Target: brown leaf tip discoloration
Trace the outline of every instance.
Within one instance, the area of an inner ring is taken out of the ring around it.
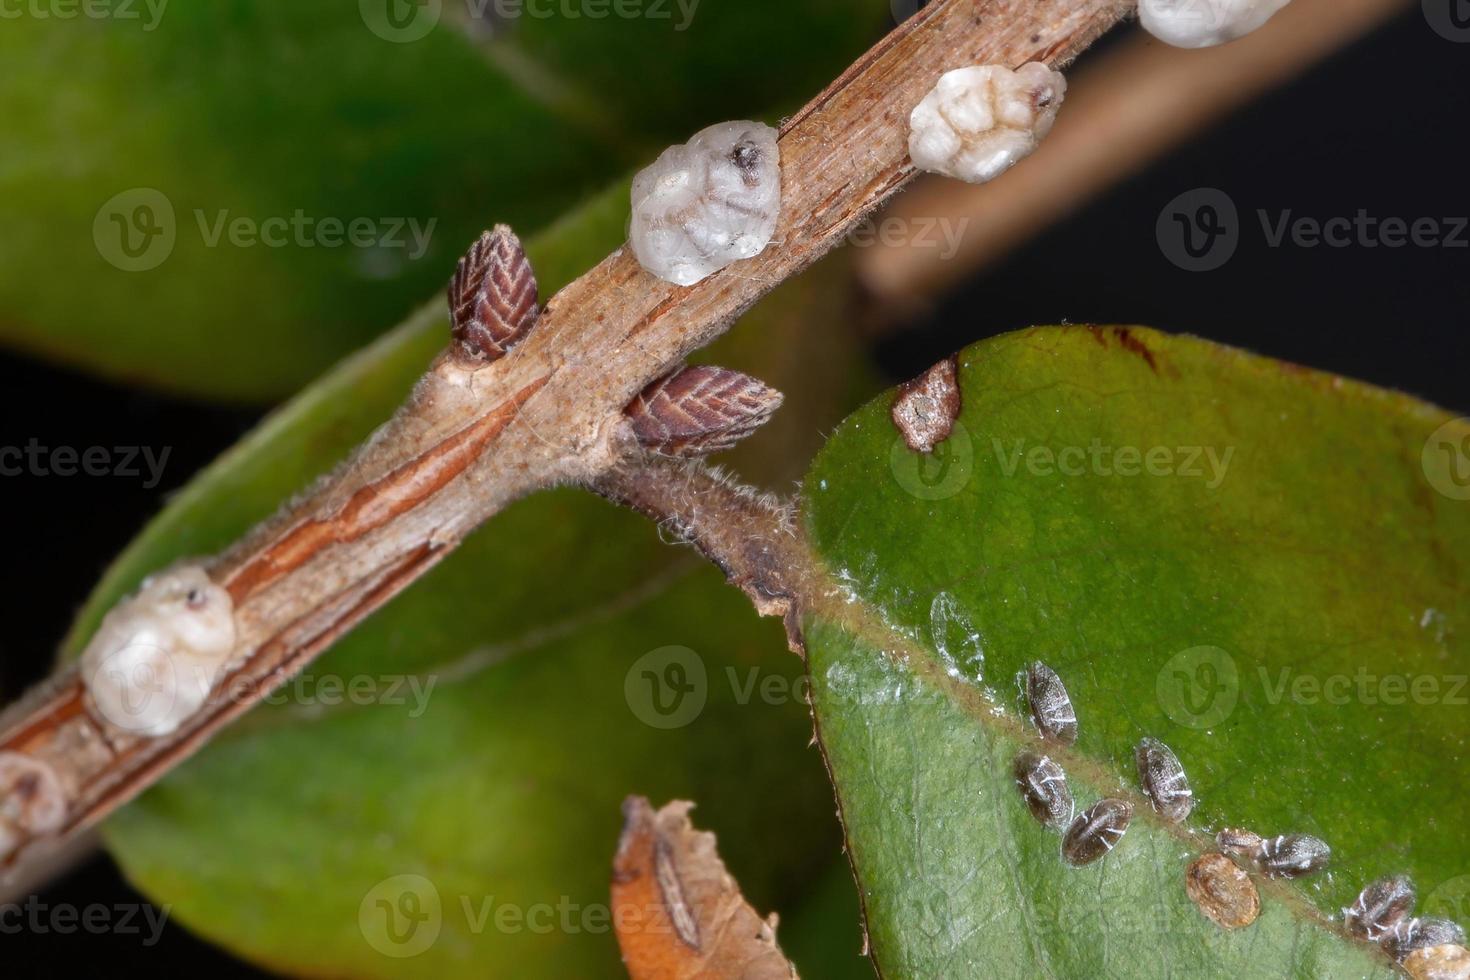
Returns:
[[[1218,852],[1201,856],[1186,869],[1185,887],[1189,898],[1206,917],[1225,929],[1243,928],[1256,920],[1260,911],[1259,890],[1249,874],[1230,859]]]
[[[715,366],[680,367],[651,383],[624,409],[637,441],[644,447],[664,456],[687,458],[703,456],[729,449],[769,420],[783,401],[782,394],[759,380],[735,371]]]
[[[1128,327],[1107,327],[1089,326],[1088,329],[1101,346],[1107,347],[1109,336],[1115,339],[1123,349],[1140,357],[1156,375],[1160,371],[1156,354]]]
[[[957,381],[958,359],[951,357],[937,363],[922,375],[900,386],[891,410],[891,418],[912,451],[927,453],[932,452],[934,447],[949,437],[961,409],[961,395]]]
[[[762,920],[746,902],[718,856],[714,835],[694,830],[687,815],[694,804],[675,800],[656,812],[644,797],[628,797],[623,806],[625,821],[615,858],[612,885],[612,913],[625,965],[632,980],[737,980],[792,980],[797,974],[775,942],[775,916]]]
[[[448,288],[448,301],[452,334],[456,342],[454,349],[457,355],[470,360],[492,361],[501,357],[524,338],[539,319],[538,288],[532,268],[516,235],[505,225],[498,225],[491,231],[485,232],[460,260]]]

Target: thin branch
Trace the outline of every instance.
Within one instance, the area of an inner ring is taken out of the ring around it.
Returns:
[[[648,516],[679,540],[694,547],[725,573],[728,582],[745,592],[760,614],[782,617],[792,652],[803,653],[792,578],[807,560],[797,540],[794,505],[780,497],[743,486],[726,473],[696,460],[676,461],[651,456],[631,459],[589,485],[595,492]]]
[[[1141,33],[1096,58],[1069,80],[1066,103],[1053,130],[1024,165],[985,185],[970,185],[947,179],[923,177],[884,216],[911,223],[941,218],[964,233],[955,250],[916,246],[911,235],[901,244],[890,244],[882,237],[855,256],[857,275],[877,305],[872,314],[875,328],[929,302],[935,295],[962,282],[1107,189],[1249,101],[1292,78],[1412,5],[1410,0],[1294,0],[1262,28],[1236,41],[1213,48],[1187,50],[1167,46]]]
[[[863,218],[913,177],[906,150],[907,114],[944,71],[974,63],[1067,62],[1132,7],[1119,0],[943,0],[924,9],[880,42],[786,124],[781,133],[783,200],[776,241],[762,253],[688,288],[663,283],[644,272],[624,247],[550,299],[534,332],[508,356],[492,362],[472,362],[447,351],[436,359],[405,406],[347,464],[205,567],[233,602],[236,642],[230,668],[201,708],[170,733],[154,738],[117,733],[96,716],[75,670],[64,672],[0,719],[0,750],[18,753],[54,768],[65,795],[65,820],[43,835],[22,827],[12,855],[36,838],[57,839],[89,826],[154,782],[373,611],[441,560],[473,529],[520,496],[561,482],[593,483],[614,472],[637,447],[627,436],[622,410],[641,389],[724,331],[761,296],[823,255]]]

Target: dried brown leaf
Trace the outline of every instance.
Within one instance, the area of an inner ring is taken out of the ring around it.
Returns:
[[[645,797],[628,797],[623,806],[625,821],[614,863],[612,886],[612,913],[624,960],[632,980],[722,980],[792,980],[798,975],[775,942],[776,915],[763,919],[748,905],[718,856],[714,834],[693,830],[687,815],[693,803],[676,800],[655,812]]]

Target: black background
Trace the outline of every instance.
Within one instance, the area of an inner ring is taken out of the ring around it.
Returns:
[[[1461,412],[1470,411],[1465,372],[1470,362],[1470,248],[1453,248],[1269,247],[1254,216],[1257,208],[1324,220],[1365,210],[1379,219],[1470,216],[1465,132],[1470,110],[1470,44],[1454,44],[1431,31],[1417,8],[1101,197],[944,301],[933,315],[881,341],[874,356],[892,380],[912,375],[948,352],[979,338],[1034,323],[1142,323],[1205,337],[1404,390]],[[1,444],[170,446],[171,452],[161,485],[144,490],[141,478],[0,477],[8,551],[0,600],[0,691],[7,698],[43,675],[65,627],[107,563],[190,476],[249,429],[262,413],[201,405],[148,394],[13,356],[0,356]],[[22,933],[0,937],[0,972],[7,976],[59,973],[86,966],[124,975],[254,974],[171,923],[158,947],[144,948],[140,936]],[[1240,249],[1225,267],[1208,273],[1183,272],[1164,258],[1154,234],[1159,211],[1179,194],[1197,187],[1219,187],[1235,199],[1243,224]],[[40,891],[38,901],[79,906],[140,902],[106,856],[96,856]]]

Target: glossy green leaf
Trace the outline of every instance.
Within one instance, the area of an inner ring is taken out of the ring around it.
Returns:
[[[291,392],[398,321],[446,282],[456,259],[484,226],[505,220],[527,235],[703,124],[795,104],[818,89],[880,31],[888,7],[880,0],[618,0],[615,14],[609,0],[349,0],[329,4],[274,0],[138,3],[19,7],[0,33],[4,153],[0,171],[0,341],[74,365],[211,399],[271,399]]]
[[[649,522],[580,491],[562,490],[529,498],[497,517],[429,575],[368,620],[290,684],[106,825],[107,842],[130,878],[183,924],[240,955],[286,972],[336,976],[615,977],[622,972],[607,912],[609,871],[627,793],[698,800],[700,825],[719,832],[722,854],[760,909],[793,909],[841,844],[800,692],[801,668],[775,622],[757,620],[747,600],[690,551],[667,547]],[[80,618],[68,645],[74,652],[112,601],[152,568],[230,541],[385,419],[448,333],[436,305],[316,383],[195,480],[119,559]],[[779,384],[801,377],[806,416],[773,422],[770,444],[808,456],[816,449],[812,419],[834,421],[838,393],[850,383],[854,363],[836,317],[799,335],[793,321],[845,279],[840,264],[784,287],[751,313],[737,332],[783,333],[827,351],[822,370],[800,369],[794,358],[751,357],[748,339],[710,353]],[[625,190],[620,188],[527,246],[543,282],[552,287],[620,241]]]
[[[837,787],[879,968],[887,976],[1387,976],[1387,959],[1322,927],[1370,879],[1396,871],[1413,876],[1426,912],[1462,915],[1470,862],[1461,816],[1470,764],[1470,603],[1465,555],[1470,554],[1470,426],[1414,399],[1199,341],[1141,330],[1027,330],[978,344],[958,355],[962,410],[952,435],[928,457],[908,449],[889,416],[893,395],[870,403],[839,428],[807,476],[807,524],[817,552],[858,606],[813,612],[807,632],[819,730]],[[1067,685],[1081,725],[1076,746],[1059,752],[1079,807],[1120,793],[1141,805],[1126,836],[1104,860],[1077,870],[1062,863],[1057,835],[1042,828],[1023,805],[1010,773],[1017,750],[1037,744],[1015,677],[1033,659],[1052,665]],[[1264,914],[1253,926],[1229,933],[1202,918],[1184,894],[1184,869],[1218,827],[1317,834],[1334,848],[1330,872],[1263,889]],[[1139,797],[1132,748],[1145,734],[1164,740],[1180,757],[1199,803],[1184,833],[1171,832]]]

